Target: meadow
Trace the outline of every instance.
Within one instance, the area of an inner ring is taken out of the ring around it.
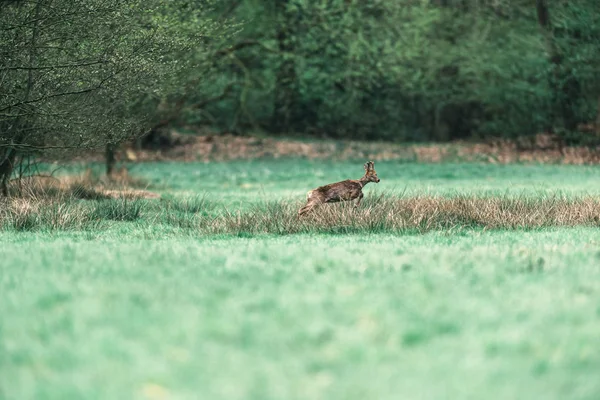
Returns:
[[[162,200],[70,200],[64,208],[44,205],[27,212],[22,220],[4,216],[0,243],[0,399],[201,398],[248,399],[385,399],[494,398],[597,399],[600,395],[598,335],[600,331],[600,237],[595,216],[600,187],[595,184],[600,166],[375,163],[381,183],[367,186],[365,204],[358,211],[343,205],[326,206],[301,225],[289,222],[309,189],[334,181],[362,176],[362,162],[323,162],[300,160],[260,160],[222,163],[148,163],[129,166],[131,174],[142,179]],[[439,211],[431,225],[381,225],[380,209],[399,210],[415,198],[438,200],[426,213],[445,203],[464,211],[452,223],[442,224]],[[523,218],[506,224],[491,212],[474,221],[469,213],[480,204]],[[59,170],[66,175],[81,172],[80,165]],[[65,218],[75,211],[81,218]],[[573,214],[561,220],[561,213]]]

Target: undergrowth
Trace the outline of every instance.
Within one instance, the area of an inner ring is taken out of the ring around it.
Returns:
[[[229,210],[203,197],[162,199],[158,201],[126,198],[106,199],[86,201],[73,197],[46,199],[15,199],[2,201],[0,215],[0,227],[5,230],[29,231],[34,230],[97,230],[109,228],[111,223],[122,221],[129,222],[137,221],[150,226],[169,226],[204,235],[223,234],[241,235],[266,234],[284,235],[302,233],[328,233],[333,234],[426,232],[434,230],[477,229],[533,229],[549,227],[596,226],[600,224],[600,200],[590,197],[568,197],[557,195],[533,198],[459,196],[454,198],[425,196],[407,197],[388,195],[366,196],[362,205],[356,209],[352,203],[330,204],[322,205],[306,215],[298,218],[297,211],[301,204],[297,202],[269,202],[257,203],[247,211]]]
[[[135,221],[139,219],[143,208],[144,208],[143,200],[122,198],[115,200],[108,200],[97,202],[95,207],[91,213],[92,219],[97,220],[126,221]]]
[[[452,198],[442,197],[401,197],[385,195],[368,198],[358,209],[349,203],[323,205],[307,215],[300,217],[296,215],[299,204],[283,203],[269,203],[257,205],[248,212],[226,212],[218,218],[200,221],[198,228],[203,233],[237,234],[244,233],[258,234],[262,233],[277,234],[310,233],[379,233],[426,232],[434,230],[448,230],[469,228],[490,229],[531,229],[562,226],[595,226],[599,224],[600,200],[593,198],[569,198],[558,196],[551,196],[544,198],[526,198],[492,197],[482,198],[465,196]]]
[[[146,189],[151,185],[143,178],[130,176],[125,168],[119,169],[109,179],[88,167],[83,174],[64,176],[58,178],[50,175],[36,175],[12,179],[8,187],[10,196],[25,199],[66,199],[70,198],[92,200],[125,197],[135,198],[143,196],[147,192],[139,189]]]

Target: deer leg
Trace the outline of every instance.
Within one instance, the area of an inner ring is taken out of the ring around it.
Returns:
[[[361,192],[358,198],[358,200],[356,204],[355,203],[355,208],[358,208],[364,196],[365,195]]]
[[[314,195],[314,191],[310,190],[307,194],[307,201],[305,206],[301,208],[298,212],[299,217],[313,209],[319,202],[317,198]]]
[[[312,202],[307,202],[307,204],[298,211],[298,216],[300,216],[308,212],[314,208],[316,204]]]

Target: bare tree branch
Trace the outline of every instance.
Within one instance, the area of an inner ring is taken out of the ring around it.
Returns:
[[[88,62],[68,64],[48,66],[36,66],[38,67],[30,66],[22,66],[6,67],[0,68],[0,71],[21,70],[49,70],[67,68],[74,68],[83,67],[107,63],[109,61],[103,60]]]
[[[280,53],[280,51],[276,49],[272,49],[261,42],[256,40],[244,40],[233,45],[225,49],[222,49],[216,52],[216,56],[224,56],[245,48],[256,46],[258,46],[267,51],[273,53]]]

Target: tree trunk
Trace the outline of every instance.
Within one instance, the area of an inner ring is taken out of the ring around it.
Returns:
[[[278,47],[281,54],[281,61],[276,76],[274,111],[272,117],[272,126],[274,131],[279,132],[289,132],[292,128],[293,116],[297,106],[297,79],[293,54],[295,49],[294,42],[294,36],[295,18],[287,9],[290,0],[279,0],[275,2],[275,9],[277,21],[277,33],[276,38],[278,42]]]
[[[2,194],[5,198],[9,196],[8,187],[8,183],[13,171],[16,158],[16,151],[11,148],[7,148],[3,157],[2,156],[3,160],[0,164],[0,186]]]
[[[578,122],[574,104],[580,93],[580,87],[577,78],[564,66],[564,58],[557,47],[553,33],[553,28],[551,22],[547,0],[536,0],[536,9],[538,22],[545,39],[547,53],[552,66],[552,73],[549,78],[549,82],[552,93],[552,103],[553,125],[558,125],[561,121],[563,127],[569,131],[576,130]]]
[[[600,137],[600,96],[598,99],[598,107],[597,114],[595,122],[595,133],[597,137]]]
[[[24,138],[23,127],[28,125],[20,117],[17,117],[8,132],[8,137],[11,137],[11,145],[5,149],[0,162],[0,190],[5,197],[8,197],[8,183],[13,172],[18,151],[16,145],[20,144]],[[29,99],[35,83],[34,68],[37,62],[37,45],[40,21],[33,24],[29,46],[28,64],[31,68],[28,71],[23,100],[24,105]],[[40,0],[35,7],[34,20],[38,20],[43,5]]]
[[[111,178],[115,169],[116,161],[115,153],[116,147],[116,145],[112,143],[108,143],[106,146],[105,152],[106,168],[106,173],[107,177]]]

